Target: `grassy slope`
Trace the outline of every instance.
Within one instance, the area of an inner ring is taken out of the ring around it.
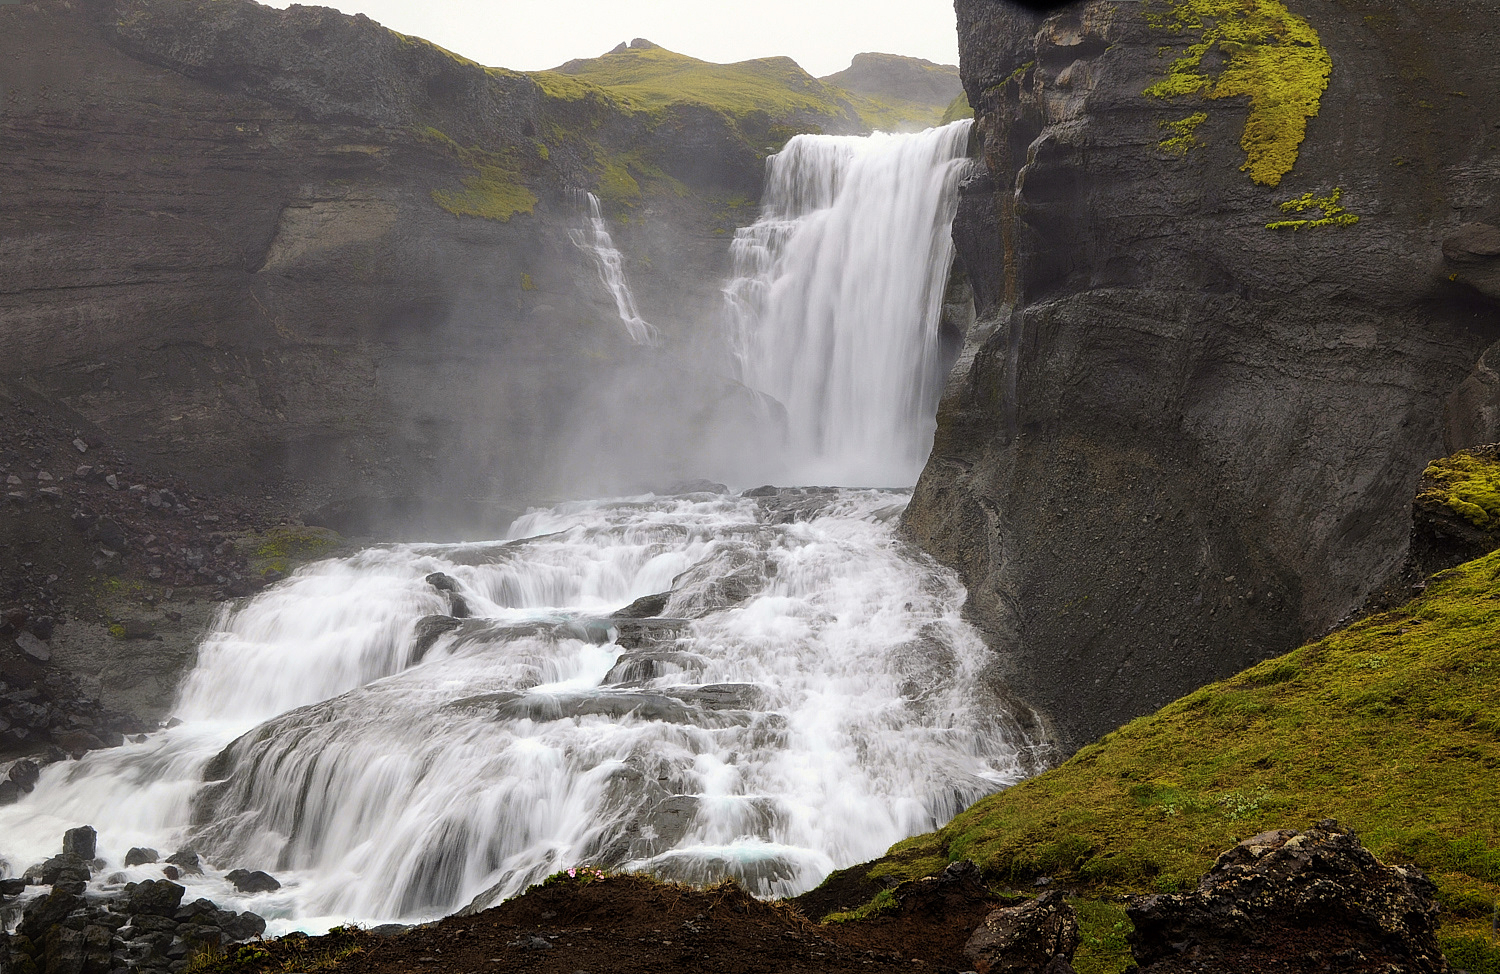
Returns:
[[[1366,619],[1318,641],[1189,695],[1102,738],[1059,767],[974,805],[940,831],[901,842],[871,868],[871,876],[912,878],[930,874],[947,861],[972,857],[997,882],[1026,884],[1043,875],[1076,889],[1091,900],[1080,971],[1120,970],[1118,934],[1124,912],[1098,903],[1118,894],[1189,889],[1221,851],[1250,834],[1331,817],[1355,829],[1374,853],[1386,861],[1418,864],[1436,878],[1445,912],[1445,947],[1457,955],[1485,941],[1500,889],[1500,551],[1435,576],[1424,594],[1399,609]],[[1500,952],[1464,957],[1473,970],[1500,970]],[[1472,482],[1474,463],[1457,464]],[[1098,957],[1086,947],[1090,935],[1098,942]]]
[[[809,75],[789,58],[764,58],[730,64],[709,63],[658,47],[642,49],[634,48],[596,58],[571,62],[559,69],[530,75],[553,97],[581,97],[590,87],[602,89],[631,107],[654,112],[678,104],[697,104],[720,111],[736,119],[756,112],[764,112],[777,122],[801,119],[854,120],[872,128],[935,124],[942,112],[934,112],[929,106],[852,94]]]

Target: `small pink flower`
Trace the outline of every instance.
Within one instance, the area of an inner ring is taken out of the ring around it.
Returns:
[[[575,868],[570,868],[567,872],[570,878],[575,878],[577,873]]]

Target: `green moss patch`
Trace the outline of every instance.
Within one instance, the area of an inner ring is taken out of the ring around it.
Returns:
[[[996,880],[1021,883],[1045,875],[1092,894],[1182,890],[1193,886],[1219,853],[1252,833],[1333,818],[1355,829],[1374,854],[1389,862],[1413,863],[1433,873],[1449,916],[1489,915],[1500,890],[1500,733],[1500,552],[1436,575],[1424,595],[1397,610],[1371,617],[1318,641],[1191,694],[1083,749],[1064,765],[976,804],[942,830],[897,844],[874,871],[900,878],[929,874],[943,862],[971,857]]]
[[[962,119],[974,118],[975,114],[966,92],[961,94],[948,105],[939,120],[939,124],[946,125]]]
[[[416,133],[423,140],[443,146],[471,171],[460,178],[460,187],[433,189],[430,195],[435,203],[454,215],[475,217],[505,222],[518,213],[531,214],[539,198],[522,180],[521,172],[511,152],[492,152],[475,147],[464,147],[440,131],[429,127]]]
[[[1279,204],[1283,214],[1301,214],[1313,210],[1321,211],[1321,216],[1305,217],[1275,221],[1267,224],[1267,229],[1307,229],[1353,226],[1361,220],[1359,216],[1348,212],[1340,204],[1342,189],[1337,187],[1327,197],[1317,197],[1311,192]]]
[[[1170,66],[1166,76],[1145,90],[1147,96],[1166,100],[1248,98],[1249,111],[1241,141],[1247,157],[1242,168],[1255,182],[1274,187],[1294,167],[1309,119],[1316,116],[1333,67],[1314,27],[1275,0],[1182,0],[1149,8],[1146,16],[1151,27],[1191,39],[1185,50]]]
[[[1126,914],[1124,904],[1119,902],[1070,898],[1069,903],[1074,909],[1078,920],[1080,940],[1072,965],[1077,974],[1119,974],[1134,965],[1127,938],[1134,927]]]
[[[1486,532],[1493,531],[1500,526],[1500,463],[1493,450],[1469,450],[1435,461],[1425,469],[1418,499],[1419,503],[1439,506]]]
[[[269,529],[263,533],[246,535],[236,539],[236,546],[249,562],[251,572],[258,575],[272,570],[286,575],[301,564],[334,556],[346,548],[346,543],[338,533],[324,528],[296,526],[283,526]]]

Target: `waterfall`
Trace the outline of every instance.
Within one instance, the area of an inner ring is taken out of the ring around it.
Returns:
[[[659,337],[658,330],[639,314],[625,275],[622,254],[614,245],[598,199],[593,193],[587,193],[588,228],[571,231],[570,236],[575,245],[591,253],[596,261],[600,278],[614,299],[617,311],[631,341],[640,345],[654,345]]]
[[[867,138],[798,135],[770,160],[761,217],[733,241],[735,278],[726,289],[732,339],[745,384],[782,401],[792,422],[792,482],[882,485],[913,484],[930,450],[942,380],[937,331],[952,253],[951,228],[971,123],[967,120],[912,135],[877,134]]]
[[[725,288],[742,381],[786,405],[795,476],[850,486],[636,497],[572,503],[526,514],[500,542],[382,546],[314,565],[223,613],[178,694],[178,724],[134,742],[46,767],[34,792],[0,812],[0,876],[48,857],[65,828],[96,826],[105,885],[160,877],[159,866],[123,866],[130,847],[196,848],[209,868],[181,879],[188,894],[267,916],[272,934],[345,922],[425,919],[514,896],[558,869],[587,864],[700,883],[733,877],[761,896],[791,896],[909,836],[940,826],[967,804],[1020,778],[1030,764],[1025,739],[988,674],[989,651],[961,613],[965,593],[955,574],[900,543],[894,529],[909,495],[886,487],[914,482],[930,443],[939,384],[938,315],[951,256],[950,229],[968,122],[909,136],[796,137],[771,161],[763,216],[733,240],[736,279]],[[651,344],[658,333],[637,311],[596,197],[588,196],[589,224],[572,238],[593,255],[632,342]],[[285,884],[274,893],[239,894],[224,877],[233,868],[267,869]]]
[[[184,723],[138,742],[47,767],[35,792],[0,813],[0,857],[22,868],[51,854],[64,828],[94,824],[106,870],[130,881],[160,876],[159,866],[122,867],[128,848],[194,846],[211,866],[204,877],[183,877],[189,894],[263,913],[275,932],[358,920],[422,919],[514,895],[558,869],[585,863],[699,882],[733,876],[760,895],[791,895],[907,836],[937,827],[968,803],[1021,777],[1021,742],[983,676],[988,651],[960,614],[964,591],[952,573],[894,543],[893,529],[907,495],[885,491],[817,489],[750,498],[705,493],[576,503],[524,516],[505,542],[385,546],[314,565],[225,615],[205,643],[176,707]],[[222,879],[234,867],[268,869],[286,885],[247,899]],[[451,577],[472,617],[452,619],[450,597],[425,580],[436,571]]]

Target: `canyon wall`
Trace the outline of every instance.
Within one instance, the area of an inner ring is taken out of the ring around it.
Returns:
[[[760,406],[709,353],[733,229],[753,217],[771,132],[858,128],[851,111],[771,110],[740,118],[684,102],[640,110],[590,85],[481,67],[424,42],[322,7],[276,10],[240,0],[39,0],[0,7],[0,137],[5,163],[0,169],[0,378],[61,405],[98,436],[207,491],[276,496],[288,509],[347,531],[388,533],[497,520],[527,500],[662,484],[712,471],[725,460],[703,428],[729,429],[753,443]],[[643,315],[665,335],[659,348],[631,344],[591,254],[573,241],[586,216],[585,190],[602,197]]]
[[[1000,0],[957,0],[963,75],[983,160],[965,184],[955,234],[978,314],[941,405],[935,447],[906,518],[906,533],[965,577],[971,614],[986,630],[1015,691],[1048,713],[1068,750],[1201,685],[1325,632],[1402,564],[1410,527],[1410,497],[1427,461],[1458,447],[1500,438],[1496,375],[1485,354],[1500,334],[1500,79],[1493,70],[1500,15],[1492,4],[1431,0],[1399,6],[1356,0],[1085,2],[1047,16]]]

